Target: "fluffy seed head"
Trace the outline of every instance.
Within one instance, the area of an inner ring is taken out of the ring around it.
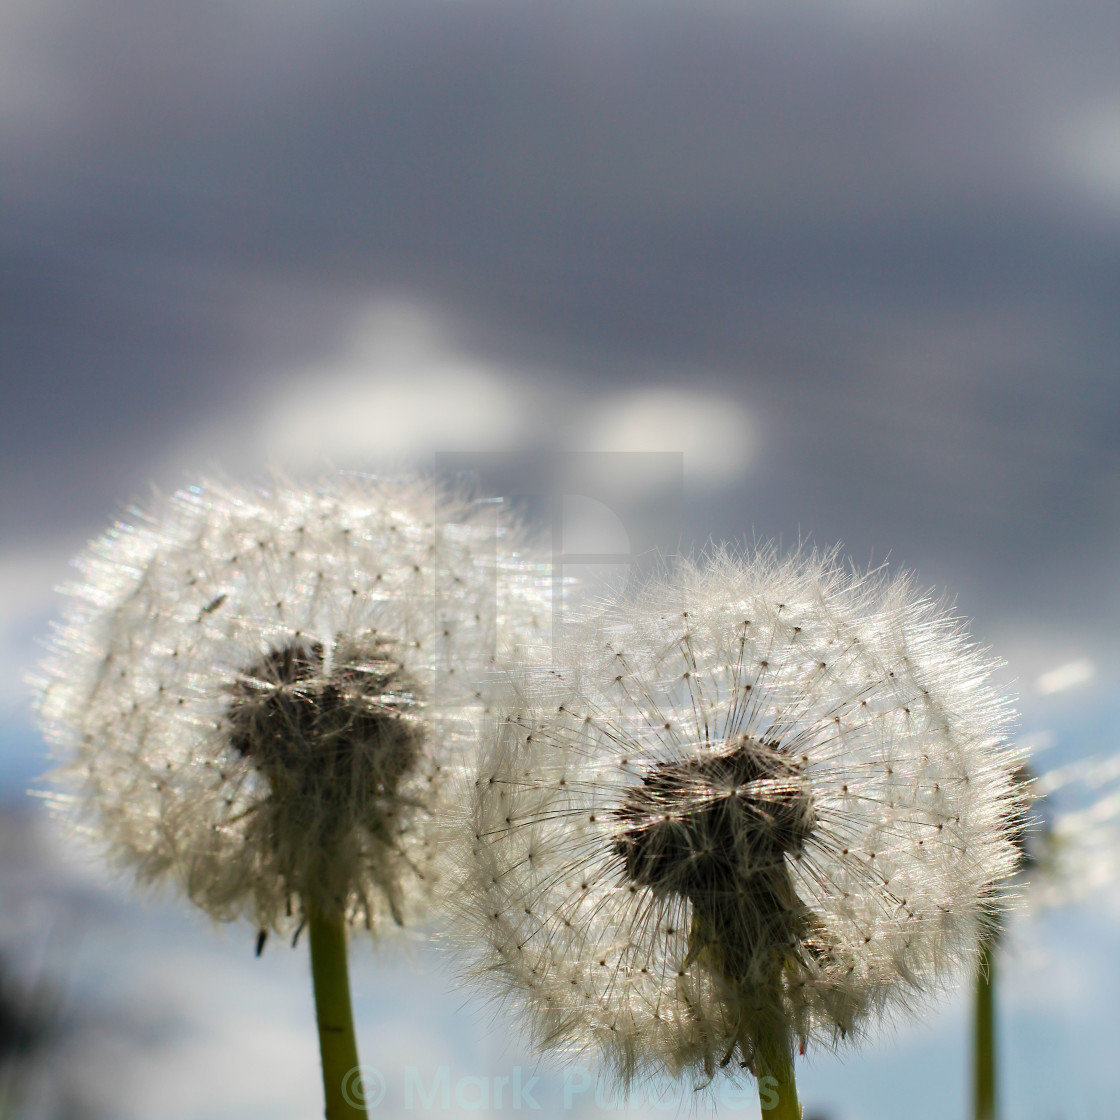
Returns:
[[[472,721],[482,712],[476,680],[505,642],[529,640],[535,627],[548,627],[547,602],[517,540],[496,533],[483,508],[425,483],[336,477],[307,489],[280,482],[268,490],[243,490],[210,481],[191,487],[104,534],[78,562],[81,580],[68,589],[68,609],[37,680],[41,718],[66,760],[59,779],[75,788],[70,803],[117,864],[134,869],[141,881],[175,880],[193,901],[221,920],[245,914],[264,928],[282,926],[312,904],[376,926],[387,913],[399,924],[430,902],[439,875],[432,827],[450,795],[446,777],[474,740]]]
[[[1015,753],[1006,742],[1010,710],[987,683],[992,665],[970,645],[960,624],[902,580],[844,571],[833,554],[780,557],[771,549],[744,556],[724,550],[647,585],[634,599],[604,609],[566,633],[553,670],[523,669],[513,677],[514,696],[487,738],[458,854],[466,869],[460,918],[480,970],[527,1006],[534,1035],[543,1046],[598,1050],[623,1082],[647,1073],[687,1071],[706,1080],[721,1066],[765,1068],[775,1045],[835,1045],[885,1013],[909,1008],[968,971],[1001,883],[1017,866],[1009,823],[1016,818]]]
[[[1112,898],[1120,878],[1120,753],[1091,756],[1050,769],[1032,780],[1029,789],[1032,805],[1024,840],[1026,889],[1024,893],[1029,905],[1043,910]]]

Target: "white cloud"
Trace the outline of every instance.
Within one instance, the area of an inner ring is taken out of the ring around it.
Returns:
[[[155,474],[165,479],[215,462],[223,470],[251,475],[273,465],[297,474],[324,468],[390,467],[440,452],[549,450],[683,453],[685,476],[705,484],[721,484],[740,478],[756,452],[756,428],[749,414],[734,399],[709,391],[672,385],[576,399],[556,390],[570,379],[545,377],[541,371],[519,371],[463,350],[433,315],[406,303],[377,303],[354,322],[337,355],[289,372],[273,390],[255,395],[247,407],[205,429],[193,431]],[[633,491],[648,491],[671,481],[648,463],[634,464]],[[626,488],[625,463],[617,465],[615,483]]]
[[[230,1116],[314,1115],[321,1107],[310,998],[291,998],[303,994],[291,980],[272,992],[262,978],[254,980],[247,947],[242,967],[212,965],[205,984],[198,983],[199,953],[188,952],[182,957],[182,983],[169,983],[176,974],[176,961],[166,961],[148,974],[152,994],[158,993],[188,1019],[188,1028],[178,1040],[135,1063],[130,1103],[136,1116],[195,1117],[212,1113],[216,1106]],[[215,993],[223,993],[220,1015],[216,1013]]]
[[[221,470],[250,478],[273,466],[297,474],[331,468],[388,467],[441,452],[518,450],[531,445],[543,423],[537,380],[457,350],[432,316],[404,303],[377,303],[355,321],[338,352],[308,366],[291,370],[252,397],[247,406],[208,426],[190,432],[154,473],[161,478],[177,477],[215,465]]]
[[[446,345],[427,319],[398,306],[381,307],[357,327],[347,352],[338,360],[296,372],[286,389],[255,425],[254,441],[261,458],[297,469],[320,464],[325,454],[340,464],[446,451],[515,449],[526,441],[533,414],[532,394],[525,384],[495,366],[463,356]]]
[[[1096,668],[1093,662],[1086,657],[1059,666],[1043,674],[1036,679],[1035,688],[1039,694],[1047,695],[1086,684],[1095,676]]]
[[[586,420],[586,444],[592,450],[635,452],[683,452],[685,475],[709,483],[728,482],[740,476],[748,465],[755,450],[756,439],[750,417],[736,402],[724,396],[698,390],[662,387],[626,393],[596,405]]]

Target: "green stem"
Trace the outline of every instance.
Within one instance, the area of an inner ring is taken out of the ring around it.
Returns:
[[[788,1039],[760,1040],[759,1052],[758,1085],[762,1120],[801,1120],[802,1114],[797,1095],[792,1047]]]
[[[995,938],[984,938],[977,972],[974,1009],[974,1066],[973,1070],[974,1108],[974,1120],[996,1120],[996,1087],[994,1021],[994,972]]]
[[[347,937],[345,921],[341,914],[325,913],[309,907],[308,928],[313,982],[323,1075],[326,1120],[367,1120],[362,1087],[350,997],[347,958]]]

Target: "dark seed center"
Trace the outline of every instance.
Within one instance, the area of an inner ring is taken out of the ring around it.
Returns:
[[[614,842],[617,853],[622,857],[627,879],[660,892],[674,892],[699,904],[721,894],[736,894],[756,877],[783,866],[785,854],[799,855],[815,821],[807,784],[797,765],[776,746],[743,736],[726,752],[679,762],[655,764],[639,784],[628,791],[612,814],[623,825]]]
[[[805,953],[820,958],[823,941],[817,923],[797,895],[787,856],[799,857],[815,825],[814,809],[806,777],[779,745],[741,735],[727,750],[679,762],[655,764],[612,812],[620,827],[613,844],[630,882],[650,888],[657,895],[678,895],[692,903],[693,921],[689,942],[690,959],[706,952],[705,960],[728,982],[758,990],[781,983],[786,964],[803,962]]]
[[[295,643],[273,650],[242,674],[230,690],[232,697],[227,711],[230,745],[269,779],[273,795],[308,799],[339,810],[348,805],[361,814],[381,799],[393,797],[402,779],[418,764],[423,742],[423,728],[416,711],[420,702],[417,690],[393,655],[392,644],[382,639],[340,639],[328,653],[321,642]]]

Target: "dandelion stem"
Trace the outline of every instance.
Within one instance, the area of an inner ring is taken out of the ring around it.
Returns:
[[[347,933],[342,913],[324,913],[311,906],[307,922],[308,928],[313,982],[323,1075],[326,1120],[366,1120],[367,1116],[361,1082],[350,995],[347,958]]]
[[[759,1038],[759,1054],[758,1083],[762,1120],[801,1120],[802,1114],[797,1095],[792,1048],[787,1040]]]
[[[985,937],[982,943],[976,979],[974,1010],[974,1059],[973,1079],[975,1120],[996,1120],[996,1085],[994,1023],[994,960],[996,944],[994,937]]]

